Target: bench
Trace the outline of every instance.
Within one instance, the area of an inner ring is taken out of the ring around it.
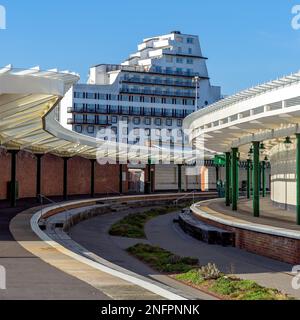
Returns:
[[[235,246],[235,233],[231,232],[212,226],[200,221],[194,217],[190,210],[184,210],[178,217],[177,221],[184,232],[199,240],[209,244],[215,244],[225,246]],[[173,221],[176,222],[176,220]]]

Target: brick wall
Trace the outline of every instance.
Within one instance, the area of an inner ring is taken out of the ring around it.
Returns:
[[[234,227],[227,226],[217,222],[195,215],[196,218],[210,225],[235,233],[235,247],[260,255],[284,262],[292,264],[300,264],[300,240],[278,236],[261,233],[238,228]]]
[[[47,196],[63,196],[63,159],[54,155],[47,154],[42,157],[41,168],[41,193]],[[79,157],[74,157],[68,161],[68,195],[79,195],[90,194],[91,180],[91,164],[90,160]],[[36,196],[36,176],[37,166],[36,158],[31,153],[23,152],[18,152],[17,159],[17,179],[19,183],[19,198],[30,198]],[[102,194],[119,192],[119,165],[100,165],[96,162],[95,167],[95,193]],[[11,155],[3,150],[0,151],[0,200],[7,199],[7,184],[11,178]],[[125,194],[128,190],[128,181],[123,182],[123,191]],[[127,174],[128,171],[127,166],[123,165],[123,171]]]

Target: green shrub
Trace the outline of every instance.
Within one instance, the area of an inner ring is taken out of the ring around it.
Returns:
[[[139,259],[150,265],[151,267],[160,272],[175,273],[182,272],[186,272],[196,267],[194,266],[198,264],[198,259],[194,258],[186,257],[182,258],[178,256],[173,254],[170,252],[159,247],[145,244],[138,244],[134,246],[127,249],[127,251]]]

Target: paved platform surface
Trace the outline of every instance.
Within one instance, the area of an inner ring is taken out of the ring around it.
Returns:
[[[159,217],[154,219],[147,223],[146,228],[146,235],[150,242],[175,253],[179,255],[188,255],[198,257],[201,264],[216,263],[220,270],[226,273],[234,274],[243,279],[255,280],[261,285],[272,288],[276,288],[293,296],[300,300],[300,290],[293,290],[291,283],[293,277],[290,273],[293,266],[285,263],[280,262],[247,252],[233,247],[225,247],[203,243],[187,235],[181,230],[179,226],[173,223],[174,214],[168,215]]]
[[[173,292],[182,295],[187,298],[192,299],[198,299],[215,300],[215,298],[176,281],[164,275],[159,274],[148,266],[126,252],[125,249],[138,243],[152,243],[152,241],[134,239],[130,239],[110,236],[108,233],[110,226],[114,223],[130,213],[142,211],[140,209],[131,209],[127,211],[108,214],[91,219],[80,223],[72,228],[70,234],[71,238],[81,245],[97,255],[118,266],[120,269],[125,268],[130,271],[137,273],[143,277],[157,281],[174,289]]]
[[[238,212],[233,212],[230,207],[226,207],[223,199],[216,201],[210,202],[209,205],[204,205],[214,210],[225,214],[231,217],[236,218],[242,219],[250,222],[255,223],[293,230],[300,230],[300,226],[296,225],[296,213],[293,211],[289,211],[278,208],[273,205],[271,199],[268,197],[260,199],[260,218],[253,217],[253,205],[252,200],[240,200],[238,204]]]
[[[28,204],[14,209],[2,207],[0,211],[0,264],[6,268],[7,272],[7,290],[0,290],[0,300],[48,300],[52,299],[59,300],[106,300],[110,298],[92,286],[72,276],[67,274],[48,264],[43,261],[35,255],[23,248],[14,238],[13,234],[18,233],[19,240],[25,242],[30,243],[34,245],[39,243],[39,239],[33,234],[29,228],[23,229],[23,219],[27,220],[36,209],[29,209],[23,213],[20,213],[28,207]],[[12,226],[9,225],[14,218],[16,223]],[[15,218],[18,215],[19,214],[19,219]]]

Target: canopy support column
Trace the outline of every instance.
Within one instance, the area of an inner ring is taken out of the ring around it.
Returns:
[[[232,209],[233,211],[237,211],[237,205],[239,192],[238,173],[238,148],[232,148]]]
[[[251,160],[247,160],[247,199],[250,199],[251,195],[251,180],[250,182],[251,176]]]
[[[64,163],[63,176],[63,198],[65,201],[68,200],[68,160],[71,158],[64,157],[63,159]]]
[[[266,197],[266,175],[265,177],[266,162],[264,161],[263,160],[261,166],[262,182],[262,196],[263,198]]]
[[[226,206],[230,206],[230,172],[230,152],[226,152],[225,155],[225,163],[226,179],[225,194],[226,202]]]
[[[42,197],[41,184],[41,178],[42,160],[43,154],[35,154],[35,155],[37,162],[36,180],[36,196],[37,202],[41,202],[42,200],[41,195]]]
[[[95,196],[95,164],[96,160],[94,159],[92,159],[90,160],[91,164],[91,188],[90,186],[91,197],[94,198]]]
[[[10,205],[13,209],[14,208],[17,206],[17,196],[18,191],[17,180],[17,155],[19,151],[17,150],[10,150],[9,152],[11,155],[11,172],[10,191]]]
[[[260,178],[259,180],[260,172],[260,164],[259,160],[260,146],[260,142],[256,141],[254,142],[253,143],[253,211],[254,217],[259,217],[260,215]]]
[[[181,193],[182,191],[182,166],[180,163],[178,166],[178,192]]]

